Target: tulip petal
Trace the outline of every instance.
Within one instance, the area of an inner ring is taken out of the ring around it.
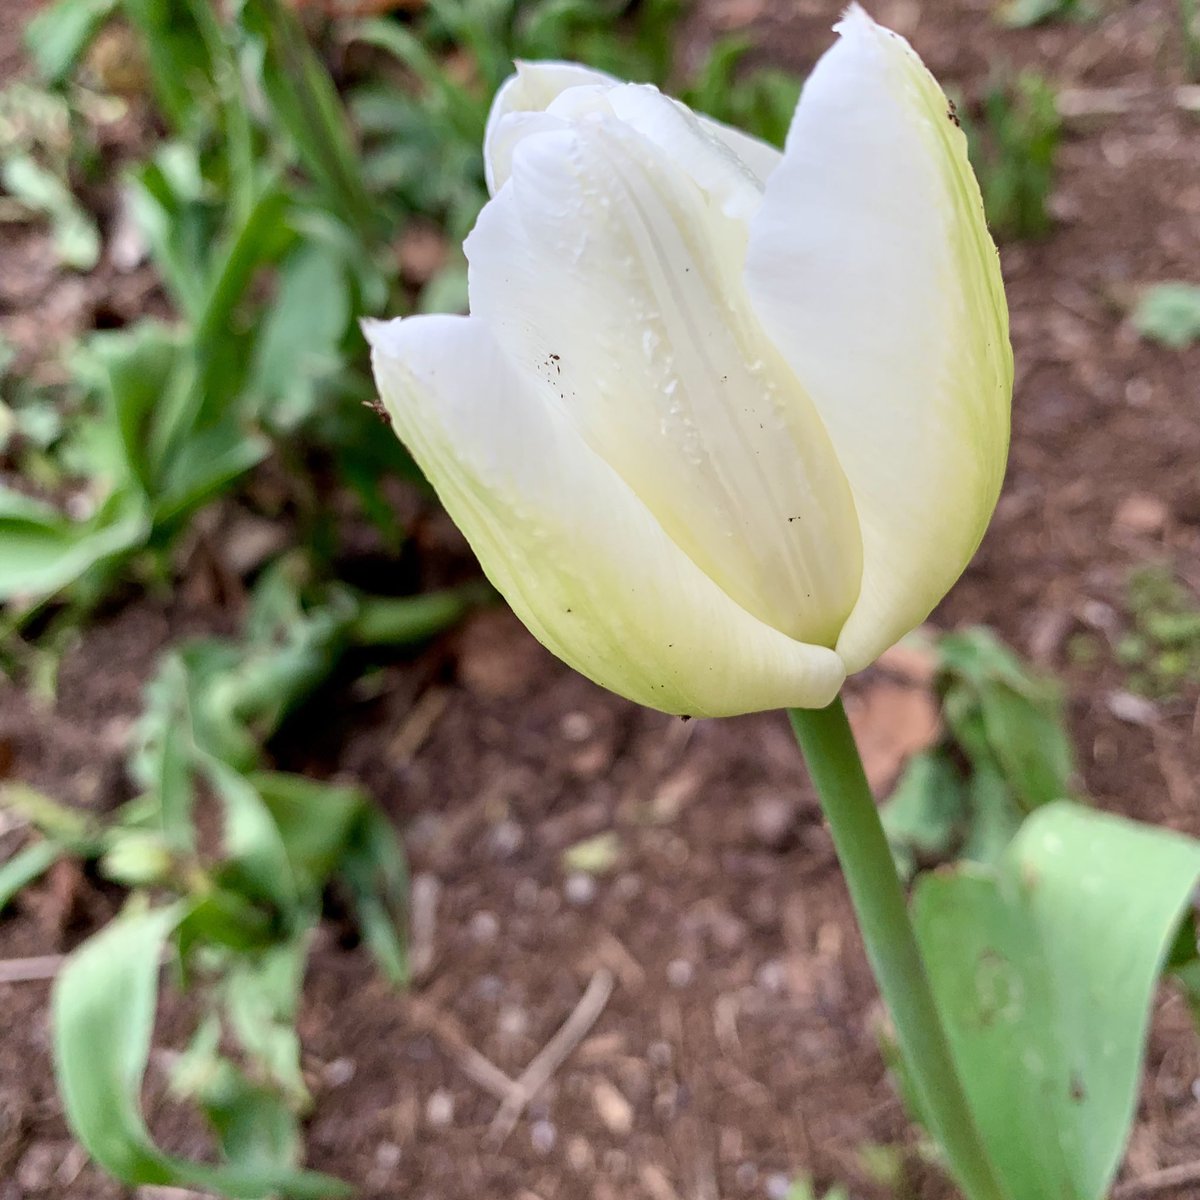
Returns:
[[[997,254],[987,230],[979,190],[967,158],[966,143],[943,93],[908,44],[853,7],[838,27],[842,37],[820,60],[804,87],[781,164],[768,180],[764,202],[752,222],[745,280],[763,323],[818,407],[854,494],[864,538],[862,593],[836,645],[850,671],[858,670],[926,617],[965,567],[984,533],[1001,485],[1007,452],[1012,375],[1007,314]]]
[[[508,178],[510,151],[502,122],[515,114],[540,114],[548,110],[564,91],[576,87],[625,88],[626,84],[607,73],[570,62],[520,62],[514,74],[498,90],[489,113],[484,144],[485,168],[489,192],[494,195]],[[706,116],[696,114],[695,118],[708,135],[725,145],[759,182],[764,182],[782,157],[780,151],[759,139]],[[687,113],[686,106],[675,101],[669,103]]]
[[[722,143],[714,141],[687,112],[651,88],[628,85],[605,94],[584,87],[562,94],[547,113],[562,125],[532,128],[511,148],[512,175],[485,209],[466,244],[472,314],[486,323],[513,362],[536,364],[555,404],[577,426],[585,442],[616,470],[680,547],[743,608],[797,640],[832,646],[860,590],[860,545],[854,503],[821,421],[790,368],[763,333],[746,297],[742,276],[746,237],[745,207],[758,204],[758,185]]]
[[[675,713],[723,715],[787,706],[821,707],[833,698],[845,677],[835,652],[792,640],[741,609],[682,553],[616,473],[585,444],[563,412],[546,404],[542,382],[519,371],[478,319],[437,315],[365,323],[377,384],[395,426],[477,555],[486,573],[534,635],[556,655],[599,684],[644,705]]]

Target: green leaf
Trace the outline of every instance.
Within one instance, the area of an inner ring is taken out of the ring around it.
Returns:
[[[963,780],[949,755],[938,749],[917,754],[908,763],[892,794],[881,808],[881,817],[888,840],[902,875],[905,879],[911,878],[923,861],[942,861],[950,857],[962,839],[968,816]]]
[[[56,252],[63,265],[79,271],[90,271],[98,262],[100,251],[99,233],[94,221],[78,202],[65,183],[26,154],[9,152],[6,157],[0,175],[6,189],[26,207],[49,218]]]
[[[308,937],[303,934],[267,948],[257,955],[240,955],[231,963],[223,984],[225,1010],[232,1030],[251,1059],[299,1111],[310,1107],[311,1100],[301,1072],[299,1039],[295,1025],[306,960]]]
[[[277,293],[268,310],[256,348],[250,388],[259,399],[259,408],[275,429],[292,430],[315,411],[321,383],[343,368],[340,344],[351,320],[351,301],[344,260],[334,249],[318,244],[305,244],[290,254],[281,267]]]
[[[23,848],[0,865],[0,913],[4,910],[18,892],[36,880],[60,858],[69,852],[68,848],[53,840],[39,840]]]
[[[78,522],[68,519],[51,506],[18,493],[0,488],[0,542],[5,548],[0,565],[0,601],[21,597],[38,597],[54,593],[74,581],[96,564],[141,544],[148,532],[148,520],[137,498],[124,493],[112,496],[92,519]]]
[[[116,8],[119,0],[60,0],[35,15],[26,26],[24,39],[26,48],[38,72],[47,83],[56,84],[64,81],[89,45],[100,27]]]
[[[913,900],[917,933],[977,1121],[1007,1190],[1014,1200],[1100,1200],[1115,1174],[1134,1111],[1149,1013],[1156,980],[1200,870],[1200,843],[1061,801],[1042,808],[1029,817],[995,869],[970,866],[922,877]]]
[[[349,1195],[350,1189],[337,1180],[307,1172],[275,1167],[210,1166],[167,1155],[153,1143],[140,1110],[139,1095],[150,1049],[156,1005],[158,973],[166,941],[185,913],[182,905],[154,910],[126,911],[76,951],[57,978],[51,1006],[56,1079],[70,1126],[94,1161],[128,1185],[153,1184],[207,1188],[236,1200],[258,1200],[271,1192],[304,1200]]]
[[[336,869],[358,821],[369,805],[365,794],[357,788],[332,784],[293,774],[274,772],[258,772],[249,776],[250,783],[258,792],[276,824],[294,874],[303,890],[318,898]]]
[[[1172,281],[1158,284],[1148,289],[1142,296],[1133,313],[1134,326],[1142,336],[1177,350],[1184,349],[1200,339],[1200,285]]]
[[[408,961],[403,934],[408,893],[408,872],[403,850],[394,830],[383,814],[372,806],[364,810],[341,862],[341,877],[352,896],[362,936],[383,972],[391,982],[402,986],[408,980]]]
[[[246,777],[215,756],[200,754],[197,762],[224,805],[224,841],[227,859],[220,876],[222,882],[248,897],[264,900],[275,906],[285,919],[294,919],[298,914],[300,897],[283,840],[267,806],[258,792]]]

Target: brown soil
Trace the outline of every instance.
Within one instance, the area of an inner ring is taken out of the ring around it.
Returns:
[[[379,982],[366,956],[327,925],[313,954],[301,1031],[317,1106],[308,1130],[309,1163],[354,1181],[366,1197],[418,1200],[774,1197],[793,1173],[849,1183],[857,1197],[884,1197],[859,1154],[867,1142],[903,1145],[914,1196],[941,1198],[948,1190],[913,1152],[916,1143],[875,1048],[879,1007],[829,840],[780,716],[684,723],[635,708],[596,689],[547,656],[505,612],[484,613],[417,662],[391,666],[381,698],[325,693],[287,729],[275,748],[281,766],[347,775],[367,786],[403,830],[423,906],[437,894],[424,974],[408,995]],[[1124,303],[1140,283],[1200,275],[1200,123],[1175,103],[1181,78],[1172,0],[1140,0],[1094,22],[1018,32],[998,29],[983,3],[890,1],[875,14],[909,35],[941,79],[972,95],[995,59],[1038,67],[1093,111],[1071,121],[1055,198],[1058,228],[1046,242],[1004,248],[1018,369],[1011,468],[999,512],[979,557],[934,619],[942,628],[986,620],[1024,653],[1063,674],[1085,788],[1101,806],[1200,835],[1200,742],[1196,691],[1133,724],[1115,715],[1109,699],[1123,681],[1114,665],[1072,666],[1065,651],[1073,631],[1112,629],[1132,566],[1167,559],[1200,585],[1200,348],[1174,354],[1139,342],[1123,317]],[[160,649],[181,632],[226,627],[230,616],[177,599],[173,607],[140,600],[105,618],[66,657],[54,707],[9,686],[0,691],[0,765],[77,804],[107,807],[127,794],[119,762],[142,685]],[[30,1196],[100,1198],[122,1195],[71,1148],[47,1062],[46,984],[0,985],[0,1200]],[[1142,1101],[1123,1176],[1134,1179],[1194,1157],[1200,1110],[1193,1088],[1200,1062],[1183,1001],[1165,990],[1158,1003]],[[70,867],[28,892],[0,928],[0,959],[68,949],[112,910],[116,898]],[[499,1101],[464,1068],[472,1049],[515,1077],[555,1032],[599,972],[615,985],[592,1031],[503,1138],[493,1131]],[[711,0],[695,15],[695,33],[752,21],[778,60],[804,70],[827,43],[837,3]],[[563,850],[604,830],[619,840],[614,870],[592,881],[564,870]],[[156,1131],[177,1150],[197,1150],[189,1126],[162,1100],[163,1072],[153,1067],[146,1100]],[[162,1044],[180,1036],[181,1017],[166,1005]],[[875,686],[876,671],[853,684],[859,694]]]

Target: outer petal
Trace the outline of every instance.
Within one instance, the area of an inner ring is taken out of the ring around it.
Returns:
[[[502,143],[501,126],[504,118],[517,114],[539,114],[545,112],[564,91],[577,87],[619,88],[623,82],[606,73],[574,63],[547,61],[543,62],[518,62],[516,73],[503,84],[495,96],[489,115],[485,137],[485,167],[489,191],[494,195],[507,178],[508,152],[500,149]],[[696,119],[708,135],[725,145],[759,182],[763,183],[782,157],[776,148],[750,135],[697,113]],[[686,112],[686,106],[671,100],[672,105]]]
[[[998,260],[960,130],[938,85],[903,38],[877,26],[856,6],[840,24],[841,39],[820,61],[804,87],[781,166],[772,174],[751,231],[745,282],[764,324],[815,401],[852,488],[863,531],[863,591],[836,645],[850,671],[858,670],[927,616],[967,564],[982,537],[998,496],[1007,454],[1012,373],[1007,314]]]
[[[796,639],[832,646],[859,592],[860,566],[857,519],[848,487],[814,407],[752,313],[742,282],[746,227],[741,214],[758,200],[758,185],[729,151],[701,130],[690,115],[649,87],[626,85],[606,92],[578,87],[560,95],[546,115],[560,126],[529,130],[512,151],[512,176],[484,211],[467,244],[472,314],[485,321],[512,360],[538,370],[548,401],[570,417],[588,445],[617,470],[675,542],[742,607]]]
[[[490,579],[538,639],[582,674],[637,702],[672,713],[723,715],[787,706],[823,706],[833,698],[845,677],[835,652],[794,641],[742,610],[683,554],[618,475],[585,445],[563,414],[542,404],[535,383],[522,377],[476,318],[424,316],[386,323],[366,323],[377,383],[399,434],[437,490],[446,509],[470,541]]]

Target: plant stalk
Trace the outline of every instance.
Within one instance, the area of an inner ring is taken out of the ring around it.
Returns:
[[[963,1190],[971,1200],[1009,1200],[999,1182],[968,1103],[909,918],[906,899],[840,697],[824,710],[791,709],[788,714],[828,821],[873,971],[894,1023],[898,1043],[926,1119],[943,1148]]]

